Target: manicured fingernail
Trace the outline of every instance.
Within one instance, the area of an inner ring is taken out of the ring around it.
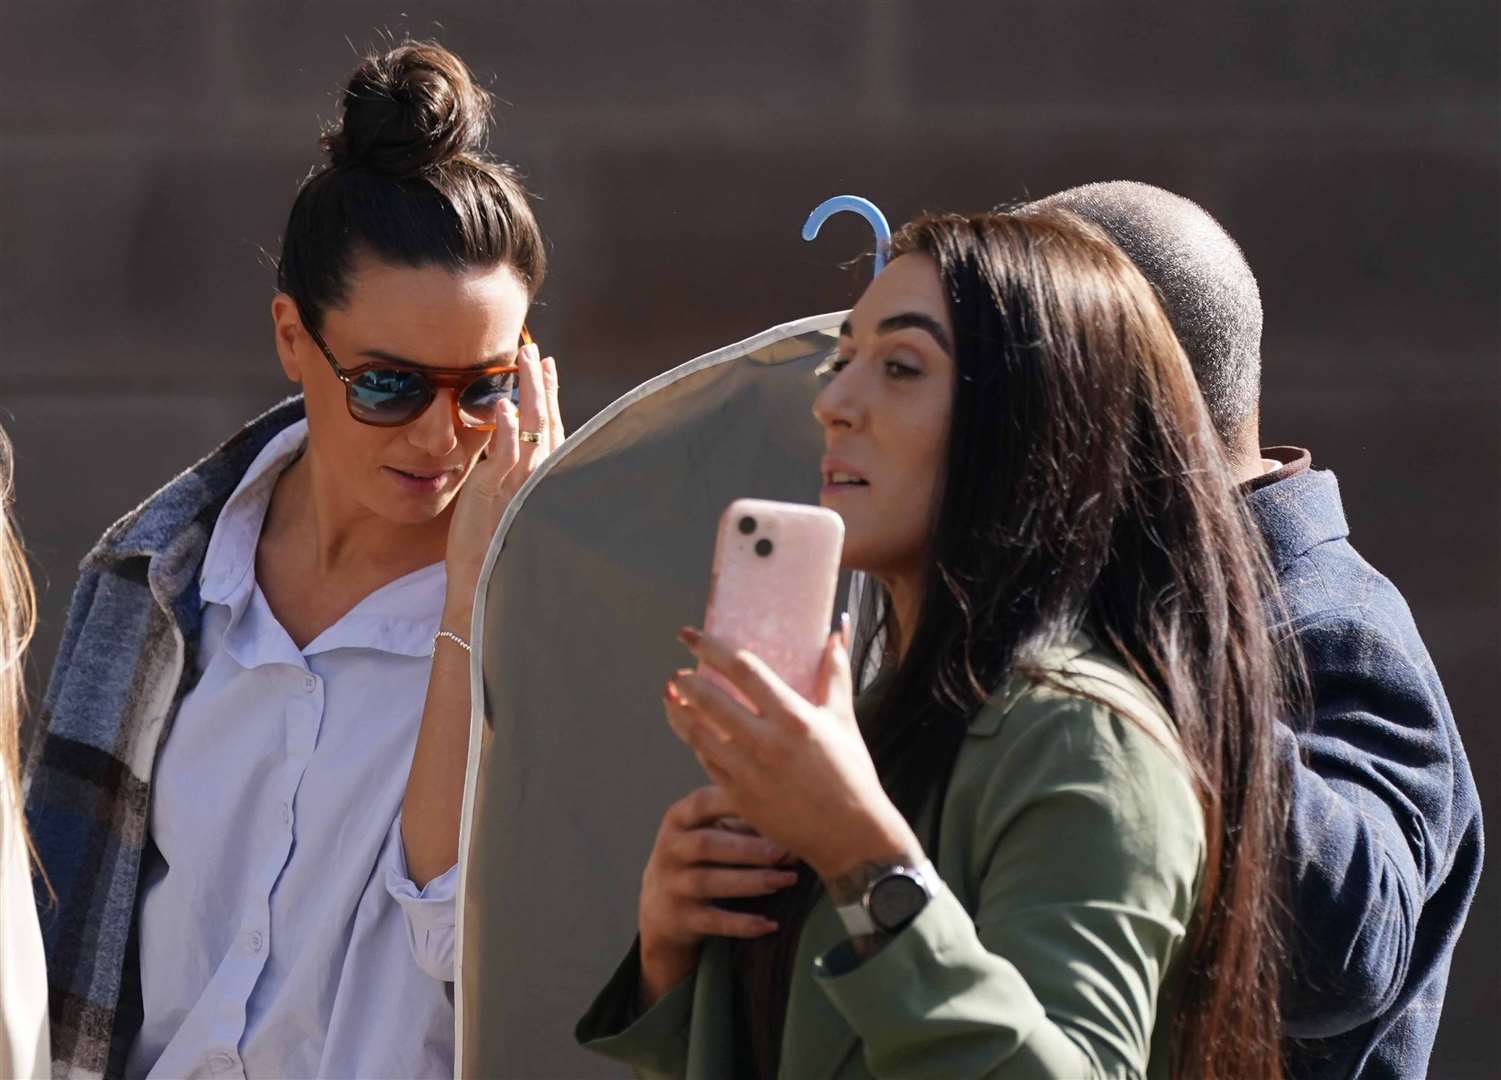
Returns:
[[[691,649],[696,647],[701,642],[701,635],[699,631],[692,627],[684,627],[679,631],[678,636],[679,641],[686,645]]]
[[[533,361],[539,361],[540,357],[540,350],[537,344],[534,342],[524,346],[523,352]]]
[[[848,610],[840,614],[840,635],[842,643],[846,650],[850,648],[851,632],[851,620]]]

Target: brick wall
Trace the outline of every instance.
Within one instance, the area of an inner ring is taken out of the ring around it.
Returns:
[[[711,3],[615,2],[384,4],[264,2],[137,5],[12,0],[0,19],[0,418],[18,443],[21,518],[45,589],[37,666],[49,663],[76,562],[107,523],[285,391],[268,334],[272,276],[265,262],[355,53],[381,30],[439,37],[490,78],[502,105],[494,148],[528,174],[556,267],[531,325],[560,360],[570,427],[664,365],[788,318],[847,305],[867,271],[838,265],[869,242],[860,224],[837,219],[814,246],[797,237],[805,213],[830,193],[868,194],[898,223],[921,209],[975,209],[1099,178],[1142,178],[1199,199],[1238,237],[1260,277],[1266,310],[1265,441],[1301,443],[1341,476],[1355,540],[1407,593],[1449,690],[1485,798],[1501,794],[1501,742],[1488,705],[1501,620],[1501,200],[1497,13],[1492,4],[1159,4],[1151,13],[1101,0]],[[1501,994],[1494,976],[1501,884],[1491,870],[1456,963],[1434,1076],[1480,1076],[1490,1063]]]

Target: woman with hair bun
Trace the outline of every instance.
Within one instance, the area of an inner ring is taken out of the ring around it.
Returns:
[[[278,360],[303,394],[267,412],[109,529],[85,561],[28,766],[30,821],[60,901],[44,919],[57,1076],[450,1076],[454,1065],[451,993],[458,831],[469,724],[469,637],[478,572],[507,501],[562,437],[555,365],[531,343],[523,322],[546,269],[543,241],[524,192],[510,169],[484,153],[491,103],[461,60],[437,45],[410,42],[360,63],[343,92],[341,122],[321,140],[328,161],[301,185],[286,226],[271,312]]]

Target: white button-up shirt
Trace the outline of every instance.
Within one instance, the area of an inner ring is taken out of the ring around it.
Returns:
[[[197,652],[199,679],[184,699],[156,762],[149,821],[151,839],[138,900],[144,1024],[128,1058],[127,1075],[161,1077],[449,1077],[453,1069],[453,940],[457,867],[418,890],[406,873],[398,816],[420,721],[446,583],[442,564],[426,567],[376,590],[300,651],[272,612],[255,581],[255,553],[274,484],[307,440],[304,421],[279,434],[260,454],[223,509],[208,546],[200,582],[205,614]]]

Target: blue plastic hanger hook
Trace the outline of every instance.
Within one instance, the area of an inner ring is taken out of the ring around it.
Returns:
[[[874,274],[879,274],[886,264],[892,235],[890,227],[882,212],[869,200],[862,197],[850,195],[839,195],[826,200],[814,209],[803,226],[802,236],[805,241],[811,241],[815,239],[824,223],[834,214],[847,211],[858,214],[867,221],[875,235]]]

